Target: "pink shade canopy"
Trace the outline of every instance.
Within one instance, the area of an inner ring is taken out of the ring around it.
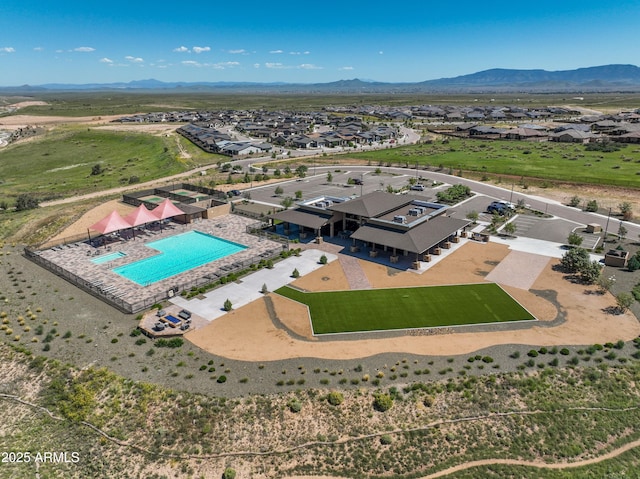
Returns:
[[[116,231],[126,229],[132,227],[118,212],[114,210],[109,215],[93,225],[88,228],[97,231],[103,234],[107,234]]]
[[[144,204],[140,204],[137,208],[126,216],[124,220],[128,222],[130,226],[137,226],[153,222],[159,220],[151,211],[146,208]]]
[[[184,214],[184,212],[177,207],[171,202],[169,198],[167,198],[157,206],[152,212],[156,220],[160,220]]]

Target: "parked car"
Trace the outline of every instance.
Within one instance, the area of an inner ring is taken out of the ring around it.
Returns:
[[[424,185],[420,184],[413,184],[410,189],[413,190],[420,191],[424,191],[425,189]]]
[[[362,185],[363,183],[362,179],[358,178],[351,178],[352,183],[356,185]]]
[[[228,191],[228,195],[229,197],[236,196],[240,196],[241,194],[242,193],[238,190],[236,189]]]
[[[487,212],[492,214],[497,213],[501,215],[508,215],[512,214],[515,210],[515,206],[511,203],[506,201],[493,201],[487,208]]]

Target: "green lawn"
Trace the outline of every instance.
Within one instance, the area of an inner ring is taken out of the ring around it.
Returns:
[[[481,175],[485,173],[502,174],[512,176],[546,179],[552,181],[566,181],[574,183],[586,183],[640,188],[640,148],[636,145],[619,144],[621,150],[612,152],[588,151],[584,145],[558,143],[497,140],[493,141],[466,139],[451,139],[448,144],[436,143],[411,146],[367,152],[350,155],[354,158],[370,160],[372,165],[382,165],[407,166],[414,169],[416,164],[420,166],[440,167],[446,173],[450,171],[456,175],[459,169],[476,172]]]
[[[134,132],[108,131],[95,129],[72,127],[60,128],[27,142],[16,143],[0,150],[0,199],[5,199],[27,191],[43,199],[87,193],[150,180],[182,172],[201,164],[214,163],[224,156],[205,154],[186,160],[180,158],[175,139]],[[101,170],[99,174],[92,175],[93,165],[100,165]],[[190,142],[179,139],[185,144]]]
[[[285,286],[274,292],[309,306],[314,333],[319,334],[436,327],[528,320],[536,319],[501,288],[495,283],[469,285],[441,286],[307,293]]]

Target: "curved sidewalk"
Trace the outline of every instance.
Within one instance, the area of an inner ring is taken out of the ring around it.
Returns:
[[[291,275],[294,269],[298,270],[301,276],[308,274],[324,266],[318,262],[323,253],[331,263],[337,259],[337,255],[315,249],[308,249],[301,252],[300,256],[292,256],[274,264],[274,269],[263,269],[243,277],[236,282],[229,283],[204,294],[204,299],[197,298],[187,299],[180,297],[173,297],[170,302],[207,320],[211,321],[226,314],[223,308],[224,302],[229,298],[235,310],[263,296],[261,291],[264,284],[270,292],[294,281]]]

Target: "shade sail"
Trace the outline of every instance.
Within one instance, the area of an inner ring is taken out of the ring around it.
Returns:
[[[149,210],[148,210],[144,204],[140,204],[137,208],[125,217],[124,220],[128,222],[130,226],[137,226],[153,222],[159,219]]]
[[[184,212],[174,205],[169,198],[167,198],[157,206],[151,213],[155,216],[155,220],[160,220],[184,214]]]
[[[116,231],[131,228],[131,224],[130,224],[114,209],[109,215],[93,225],[89,227],[89,229],[97,231],[103,234],[107,234]]]

